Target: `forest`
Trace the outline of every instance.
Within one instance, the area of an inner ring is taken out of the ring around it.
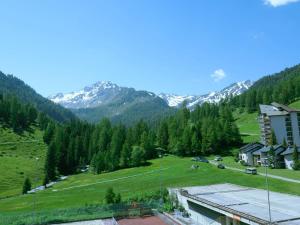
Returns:
[[[251,112],[258,111],[259,104],[269,104],[273,102],[277,102],[283,104],[288,104],[292,102],[297,100],[300,96],[300,65],[296,65],[281,72],[273,75],[266,76],[255,82],[253,86],[246,92],[238,96],[234,97],[229,100],[230,105],[234,107],[238,107],[242,109],[246,109],[247,112]]]
[[[239,146],[242,141],[237,127],[234,122],[230,107],[224,104],[218,105],[204,104],[203,106],[199,106],[192,112],[185,107],[181,108],[175,115],[162,119],[157,127],[152,127],[142,120],[129,128],[121,124],[114,125],[107,119],[103,119],[99,124],[95,125],[78,120],[74,120],[65,124],[60,124],[50,121],[45,129],[44,140],[49,146],[45,167],[46,181],[55,180],[58,174],[68,175],[78,172],[88,164],[94,173],[98,173],[136,166],[144,165],[150,159],[156,158],[163,154],[172,154],[180,156],[185,156],[206,155],[216,153],[226,154],[231,146]]]

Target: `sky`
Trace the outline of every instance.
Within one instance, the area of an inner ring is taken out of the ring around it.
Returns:
[[[175,0],[70,0],[32,1],[7,0],[0,3],[1,10],[0,17],[0,70],[7,74],[12,74],[23,80],[43,96],[79,90],[83,87],[102,80],[111,81],[121,86],[133,87],[139,90],[148,90],[156,93],[197,94],[204,94],[211,91],[219,90],[232,83],[249,79],[254,81],[265,75],[271,74],[300,63],[299,53],[300,45],[300,1],[296,0]]]

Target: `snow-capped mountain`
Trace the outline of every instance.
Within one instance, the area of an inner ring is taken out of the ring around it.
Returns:
[[[123,88],[109,81],[101,81],[89,86],[88,86],[78,91],[65,94],[61,93],[55,95],[47,97],[54,102],[62,105],[67,108],[72,108],[76,109],[81,108],[90,108],[99,106],[113,100],[114,98],[122,92]]]
[[[197,105],[200,105],[205,102],[213,103],[217,103],[226,98],[230,96],[233,96],[240,95],[251,87],[253,83],[249,80],[246,81],[238,82],[231,85],[218,92],[212,92],[208,94],[204,95],[192,95],[184,96],[173,94],[160,94],[159,97],[160,97],[166,101],[170,107],[179,107],[184,102],[186,102],[188,108],[192,108]]]
[[[79,109],[82,108],[94,108],[99,106],[108,104],[116,102],[119,104],[125,104],[135,98],[146,98],[144,97],[156,98],[158,97],[162,99],[171,107],[179,107],[185,100],[188,108],[192,108],[197,105],[200,105],[205,102],[213,103],[217,103],[223,99],[230,96],[235,96],[240,94],[249,89],[252,84],[252,81],[246,80],[248,81],[238,82],[231,85],[218,92],[212,92],[208,94],[204,95],[194,95],[182,96],[174,94],[163,94],[155,95],[154,93],[145,91],[137,91],[133,88],[121,87],[109,81],[101,81],[94,84],[76,92],[73,92],[65,94],[60,93],[49,97],[49,99],[56,103],[62,105],[67,108]]]

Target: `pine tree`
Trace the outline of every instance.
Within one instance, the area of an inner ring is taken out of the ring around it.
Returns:
[[[46,129],[45,130],[43,137],[44,142],[49,145],[54,135],[55,131],[55,124],[53,122],[49,122]]]
[[[106,190],[105,199],[106,204],[111,204],[115,203],[115,198],[116,196],[112,187],[111,187]]]
[[[31,190],[31,182],[29,178],[27,177],[24,182],[23,187],[22,194],[27,194],[27,192]]]
[[[273,129],[272,128],[271,139],[270,144],[272,145],[276,145],[277,143],[277,141],[275,133]]]
[[[168,127],[167,123],[166,122],[162,122],[160,125],[158,133],[158,145],[162,148],[166,150],[168,149],[169,140]]]
[[[138,146],[134,146],[131,154],[131,162],[133,166],[142,166],[140,165],[144,164],[145,160],[145,151],[142,147]]]
[[[121,203],[122,200],[121,195],[122,194],[118,193],[115,198],[115,199],[114,203],[117,204]]]
[[[131,148],[127,142],[127,140],[123,145],[120,158],[120,167],[122,168],[126,168],[130,166],[130,164],[131,158],[130,160],[131,154]]]
[[[48,149],[45,164],[45,173],[49,180],[55,180],[56,176],[56,147],[57,147],[55,142],[53,141],[52,141],[49,146]]]
[[[294,145],[293,156],[293,169],[296,170],[300,170],[300,166],[299,157],[298,149],[296,145]]]

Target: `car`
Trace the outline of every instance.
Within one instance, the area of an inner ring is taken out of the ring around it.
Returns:
[[[223,164],[219,164],[218,163],[217,168],[221,169],[225,169],[225,166]]]
[[[223,160],[222,157],[217,155],[217,157],[216,155],[214,160],[217,161],[222,161]]]
[[[192,161],[195,161],[200,162],[209,163],[209,162],[205,157],[199,156],[200,157],[196,157],[192,158]]]
[[[245,171],[246,174],[250,174],[255,175],[257,174],[257,169],[255,168],[246,168]]]

